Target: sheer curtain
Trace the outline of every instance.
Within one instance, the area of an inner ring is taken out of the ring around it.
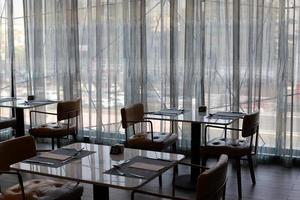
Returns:
[[[1,73],[1,97],[8,96],[14,87],[17,96],[31,94],[41,98],[57,99],[61,100],[81,96],[82,100],[82,136],[96,142],[113,143],[124,139],[124,133],[120,123],[120,107],[142,101],[149,112],[168,107],[183,107],[187,109],[196,109],[200,105],[208,105],[208,112],[227,110],[249,112],[260,111],[260,156],[267,159],[269,155],[279,156],[289,163],[295,157],[299,156],[300,143],[299,136],[299,60],[300,0],[185,0],[76,0],[10,1],[2,0],[0,5],[3,9],[1,21],[1,62],[6,74]],[[190,147],[190,124],[178,124],[177,129],[180,138],[179,147],[184,150]],[[170,124],[163,122],[155,122],[155,129],[170,131]]]
[[[13,26],[14,22],[13,17],[12,2],[7,2],[2,0],[0,3],[0,61],[1,68],[0,77],[0,98],[6,98],[11,97],[14,93],[15,87],[13,87],[13,76],[14,76],[13,72],[15,69],[15,58],[14,45]],[[12,115],[11,109],[5,108],[0,108],[0,117],[6,118],[7,117],[11,117]],[[8,132],[5,130],[1,130],[0,139],[4,139],[11,134],[10,133],[6,134]]]
[[[79,44],[78,29],[78,8],[77,1],[68,0],[66,1],[40,1],[24,0],[22,3],[20,0],[17,9],[23,8],[24,18],[23,31],[24,37],[23,62],[20,70],[22,76],[16,78],[17,84],[17,96],[21,96],[34,95],[36,99],[67,100],[73,99],[81,96]],[[43,107],[37,109],[47,109],[56,112],[56,108],[54,104],[53,106]],[[45,115],[42,115],[36,119],[40,122],[47,120]]]

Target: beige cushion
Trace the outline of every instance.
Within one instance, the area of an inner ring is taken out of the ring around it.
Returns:
[[[49,124],[45,124],[29,129],[29,132],[32,136],[37,137],[45,137],[49,138],[56,137],[61,137],[69,135],[75,133],[76,128],[75,126],[71,126],[68,132],[67,128],[67,124],[57,123],[47,123]]]
[[[26,200],[59,200],[66,199],[70,200],[74,199],[78,199],[82,196],[83,188],[82,186],[78,186],[76,183],[68,182],[63,182],[54,180],[46,179],[34,179],[24,182],[24,184],[25,196]],[[20,186],[19,184],[16,184],[5,191],[3,200],[20,200],[22,199],[22,195],[21,191]]]
[[[169,134],[153,133],[154,137],[154,138],[153,142],[152,142],[150,133],[137,133],[129,138],[127,144],[128,147],[133,148],[139,149],[154,150],[160,151],[172,144],[176,142],[177,138],[177,135],[175,134]]]
[[[245,140],[238,140],[236,144],[232,144],[231,140],[230,139],[226,140],[223,138],[216,138],[213,140],[208,142],[206,146],[201,146],[200,149],[200,153],[201,155],[212,156],[218,156],[222,154],[226,154],[230,157],[242,157],[242,156],[251,154],[251,151],[249,143]]]
[[[16,125],[16,119],[14,118],[10,119],[6,119],[2,118],[0,120],[0,129],[8,128],[10,127],[14,128]]]

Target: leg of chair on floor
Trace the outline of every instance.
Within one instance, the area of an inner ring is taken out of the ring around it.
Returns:
[[[174,168],[172,180],[172,195],[174,198],[175,194],[175,178],[178,173],[178,171],[177,172],[176,174],[175,171],[175,166]],[[178,170],[178,168],[176,169]]]
[[[61,146],[60,138],[57,138],[57,148],[60,148]]]
[[[159,185],[161,188],[162,184],[162,175],[160,175],[159,178]]]
[[[202,165],[204,168],[206,166],[208,158],[207,157],[203,157],[202,160],[201,166]],[[203,169],[201,169],[200,172],[201,173],[205,170]]]
[[[226,192],[226,184],[225,184],[223,192],[222,200],[225,200]]]
[[[173,143],[172,146],[172,152],[174,153],[178,152],[177,151],[176,143]],[[174,168],[174,173],[178,174],[178,165],[175,165]]]
[[[176,153],[177,150],[176,143],[173,143],[172,146],[172,152],[175,153]]]
[[[202,166],[206,166],[208,158],[206,157],[202,157]]]
[[[54,150],[55,146],[54,145],[55,141],[54,143],[54,138],[51,138],[52,150]]]
[[[255,176],[253,164],[252,156],[250,155],[247,156],[248,162],[248,163],[250,171],[252,182],[254,184],[256,184]]]
[[[241,181],[241,170],[240,159],[236,159],[237,176],[238,190],[238,194],[240,200],[242,198],[242,194]]]
[[[134,189],[131,193],[131,200],[134,200],[134,196],[135,192]]]
[[[75,133],[73,134],[72,135],[74,142],[77,142],[77,135]]]

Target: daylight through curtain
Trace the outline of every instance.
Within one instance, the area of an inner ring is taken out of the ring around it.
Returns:
[[[299,56],[300,0],[164,0],[3,0],[0,2],[1,10],[0,35],[2,72],[0,76],[1,97],[10,96],[12,80],[16,96],[26,96],[31,93],[38,97],[61,100],[80,96],[82,100],[82,135],[94,142],[113,143],[124,140],[124,131],[121,126],[120,110],[123,106],[138,102],[143,102],[147,111],[153,111],[168,107],[183,107],[187,109],[196,109],[200,105],[208,105],[208,112],[227,110],[241,111],[249,113],[260,110],[260,124],[259,151],[263,158],[274,155],[284,158],[288,161],[293,157],[299,156],[300,144],[299,110],[300,64]],[[179,136],[179,149],[188,150],[190,143],[190,123],[180,123],[175,126]],[[155,122],[155,129],[169,131],[171,127],[168,122]]]

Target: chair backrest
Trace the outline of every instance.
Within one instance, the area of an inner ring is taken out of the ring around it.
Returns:
[[[75,99],[77,100],[73,100],[60,102],[57,104],[57,120],[59,121],[73,118],[79,116],[80,112],[80,99]]]
[[[197,200],[217,200],[221,199],[225,191],[227,178],[228,156],[224,154],[222,154],[219,159],[215,166],[205,171],[199,175],[197,183]]]
[[[144,107],[142,103],[137,103],[139,104],[134,104],[123,108],[121,109],[122,127],[125,129],[127,129],[127,127],[134,123],[129,123],[127,122],[134,121],[139,121],[144,120]]]
[[[36,147],[34,139],[32,136],[22,136],[24,137],[20,137],[0,142],[0,170],[6,171],[9,170],[11,164],[13,164],[21,161],[27,159],[36,155]]]
[[[242,129],[242,137],[248,137],[253,135],[257,133],[258,133],[259,125],[259,112],[255,112],[255,113],[248,114],[244,116],[243,120]]]

